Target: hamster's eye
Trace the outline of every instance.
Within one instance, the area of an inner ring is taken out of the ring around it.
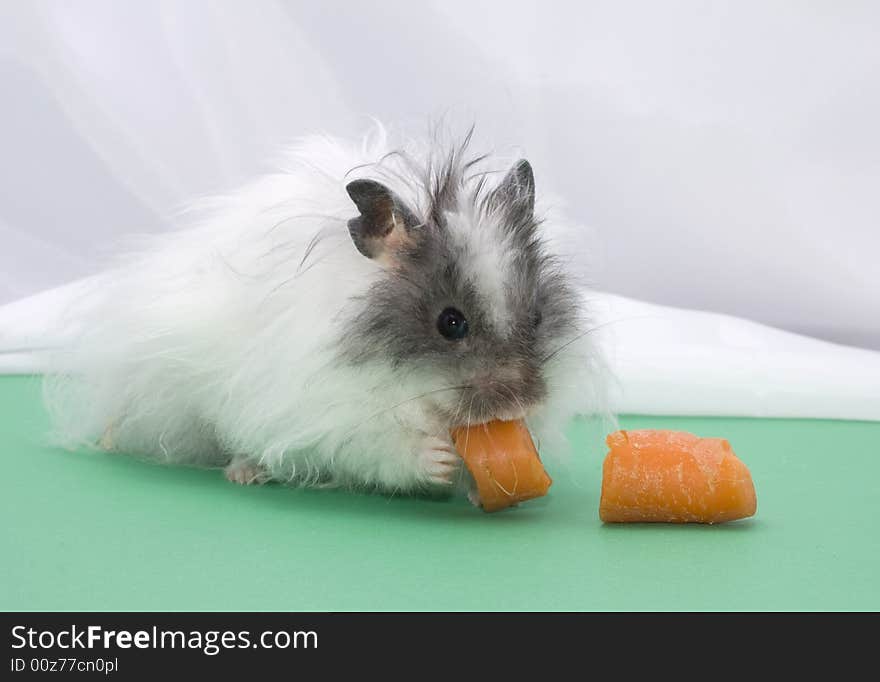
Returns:
[[[468,334],[468,323],[465,317],[458,309],[450,307],[443,310],[440,314],[437,320],[437,329],[442,336],[450,340],[459,340]]]

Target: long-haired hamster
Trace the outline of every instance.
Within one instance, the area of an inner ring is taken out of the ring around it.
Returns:
[[[179,230],[146,238],[99,281],[77,339],[61,355],[57,372],[47,379],[45,396],[63,442],[146,456],[167,463],[224,468],[228,479],[241,483],[275,480],[298,485],[344,486],[408,493],[467,489],[467,475],[450,439],[450,428],[496,419],[525,418],[539,442],[551,438],[573,414],[592,410],[600,381],[598,359],[590,343],[583,298],[555,245],[560,227],[537,210],[533,169],[525,159],[509,163],[469,152],[470,134],[457,143],[392,144],[381,126],[356,143],[321,136],[302,139],[284,157],[283,168],[228,195],[200,202]]]

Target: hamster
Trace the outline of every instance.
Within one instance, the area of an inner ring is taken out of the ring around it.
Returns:
[[[525,418],[538,441],[557,434],[572,414],[592,410],[586,399],[601,383],[598,358],[589,338],[584,300],[537,211],[533,170],[525,159],[508,164],[469,152],[470,134],[457,144],[428,143],[394,147],[380,127],[358,143],[323,136],[303,138],[288,151],[281,171],[262,177],[235,192],[196,204],[179,230],[146,238],[99,280],[77,339],[63,352],[56,372],[45,381],[45,398],[61,441],[72,446],[86,445],[150,458],[164,463],[223,468],[231,482],[279,481],[294,485],[339,486],[405,494],[468,490],[468,476],[450,438],[451,428],[497,419]]]

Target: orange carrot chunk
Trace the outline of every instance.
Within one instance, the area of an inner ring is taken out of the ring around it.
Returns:
[[[476,482],[481,508],[488,513],[546,494],[552,481],[544,469],[530,435],[522,420],[508,421],[495,420],[484,424],[454,430],[452,434],[455,445]]]
[[[602,521],[607,523],[630,522],[703,523],[713,524],[753,516],[756,510],[756,494],[749,470],[736,456],[727,440],[718,438],[702,438],[686,432],[658,430],[638,430],[634,431],[619,431],[608,436],[606,440],[610,450],[604,462],[599,514]]]

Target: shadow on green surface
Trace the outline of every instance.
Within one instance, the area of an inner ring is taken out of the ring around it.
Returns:
[[[44,451],[47,456],[64,460],[69,476],[87,478],[102,477],[105,484],[124,486],[136,481],[139,487],[155,487],[161,489],[164,495],[208,494],[216,501],[231,504],[241,504],[243,514],[256,507],[268,508],[291,514],[316,513],[344,520],[370,518],[375,520],[407,518],[446,523],[452,520],[457,522],[506,524],[540,521],[541,513],[551,502],[547,498],[531,501],[527,504],[490,514],[484,513],[459,496],[403,495],[344,488],[314,488],[287,486],[274,482],[262,485],[244,486],[228,482],[220,469],[169,466],[127,454],[85,450],[70,451],[55,447],[47,447]]]
[[[622,533],[630,533],[637,529],[648,530],[653,529],[671,532],[754,532],[761,524],[761,519],[755,518],[749,518],[717,524],[684,523],[680,524],[670,523],[601,523],[601,532],[609,534]]]

